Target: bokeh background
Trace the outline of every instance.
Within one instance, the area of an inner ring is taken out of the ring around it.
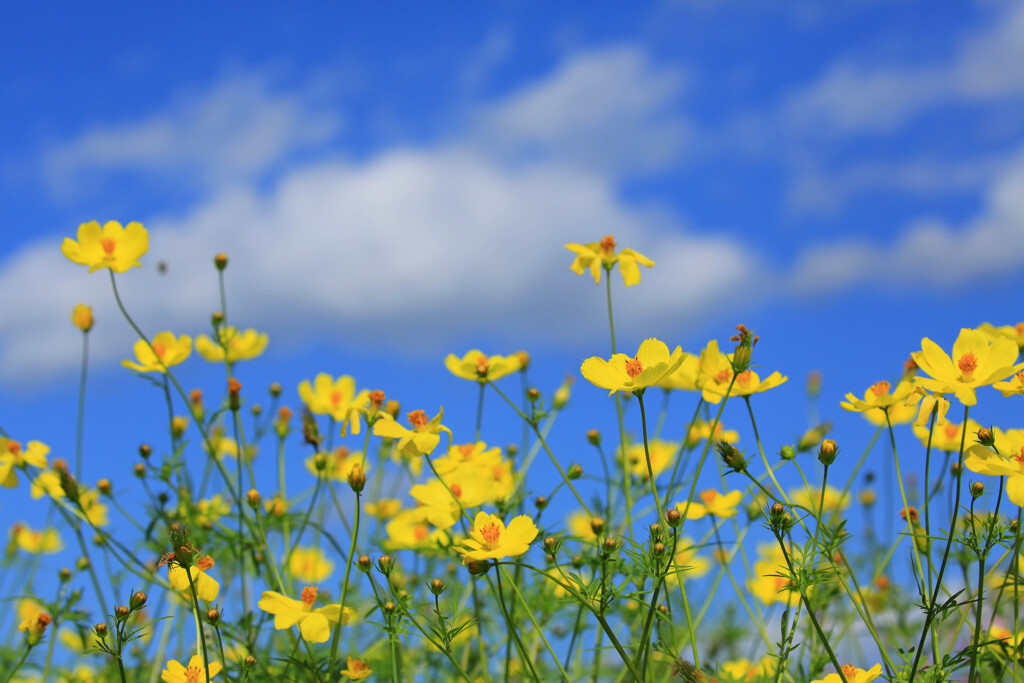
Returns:
[[[448,352],[532,353],[531,382],[548,395],[568,376],[578,377],[571,405],[554,427],[552,442],[565,461],[599,469],[583,435],[592,427],[614,434],[614,403],[577,374],[584,357],[610,354],[603,288],[570,272],[565,242],[591,242],[607,234],[657,261],[639,286],[625,289],[616,271],[613,290],[620,349],[631,350],[650,335],[693,352],[743,322],[762,336],[755,357],[762,375],[779,369],[790,382],[753,400],[770,455],[809,427],[804,388],[810,370],[823,373],[820,416],[832,420],[844,457],[836,465],[843,481],[874,429],[837,405],[842,395],[900,375],[904,361],[926,335],[948,349],[960,328],[1024,320],[1024,4],[1007,1],[952,2],[667,0],[631,3],[204,3],[196,5],[11,3],[0,5],[0,100],[4,111],[0,155],[0,425],[16,439],[46,441],[57,457],[73,458],[80,336],[67,317],[78,301],[95,307],[84,443],[86,481],[108,476],[122,495],[131,496],[138,443],[167,447],[162,394],[120,366],[135,339],[114,305],[107,276],[66,262],[58,247],[85,220],[141,221],[150,231],[151,248],[142,265],[119,278],[126,303],[147,332],[207,333],[210,313],[219,307],[212,256],[225,251],[229,319],[271,335],[266,355],[237,369],[251,402],[265,400],[270,381],[282,383],[285,403],[298,406],[297,383],[320,372],[354,375],[360,387],[382,389],[408,409],[444,410],[457,442],[471,440],[477,390],[442,366]],[[514,416],[492,395],[487,398],[483,439],[498,445],[520,438]],[[1020,405],[985,389],[973,418],[1007,427],[1020,425]],[[41,523],[44,508],[20,489],[0,493],[0,521]],[[183,385],[219,395],[224,374],[195,356],[180,368]],[[679,438],[697,397],[673,396],[664,435]],[[736,401],[723,418],[755,452],[745,409]],[[922,471],[924,454],[907,430],[905,470]],[[881,444],[868,467],[880,472],[892,462]],[[74,557],[69,551],[42,564],[54,569]],[[296,436],[295,477],[304,472]]]

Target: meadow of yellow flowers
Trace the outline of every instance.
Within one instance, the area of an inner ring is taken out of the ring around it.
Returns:
[[[30,489],[42,526],[14,525],[3,564],[5,602],[16,615],[0,654],[0,683],[33,681],[178,683],[371,680],[408,681],[659,681],[837,683],[1024,680],[1020,568],[1024,495],[1024,429],[984,427],[984,415],[971,415],[979,392],[1000,392],[1011,401],[1024,395],[1024,324],[961,329],[949,351],[926,337],[897,378],[869,378],[840,404],[878,427],[870,444],[849,443],[817,424],[793,444],[761,444],[753,398],[788,381],[779,371],[758,373],[756,333],[738,324],[725,352],[714,339],[694,354],[652,338],[625,352],[616,347],[611,273],[635,287],[655,261],[606,237],[595,243],[564,245],[574,256],[569,268],[605,286],[612,354],[581,359],[582,391],[607,390],[619,420],[586,436],[601,471],[589,472],[552,448],[547,437],[570,398],[570,381],[546,397],[528,383],[529,354],[490,355],[475,349],[443,359],[448,370],[478,391],[475,434],[452,434],[440,405],[401,410],[383,389],[359,388],[353,376],[323,373],[296,382],[301,408],[281,404],[281,384],[269,387],[270,410],[257,409],[256,391],[236,378],[237,363],[258,362],[269,336],[229,323],[223,311],[213,314],[209,334],[145,333],[120,298],[148,250],[149,235],[142,224],[92,221],[61,245],[66,258],[109,277],[112,296],[138,338],[121,364],[162,389],[168,432],[141,446],[135,472],[146,502],[126,509],[106,479],[83,482],[81,458],[53,458],[41,435],[0,432],[0,484]],[[900,508],[876,512],[902,522],[891,540],[873,531],[876,492],[853,485],[877,439],[889,441]],[[522,423],[524,444],[499,449],[480,440],[484,397],[495,395],[504,418]],[[644,403],[653,389],[692,394],[695,407],[677,442],[663,437],[664,410]],[[67,542],[76,545],[79,560],[61,571],[50,592],[23,594],[24,579]],[[183,386],[174,372],[194,351],[222,378],[223,393],[215,398]],[[728,402],[742,402],[756,439],[744,448],[720,418]],[[83,339],[83,379],[93,315],[83,303],[70,314]],[[256,450],[277,454],[278,476],[256,478]],[[913,429],[921,445],[911,457],[898,451],[895,429]],[[304,458],[307,480],[286,481],[285,459]],[[212,259],[223,304],[229,258],[221,253]],[[924,463],[924,480],[905,479],[900,456]],[[551,464],[556,480],[540,481],[529,470],[538,458]],[[855,464],[844,482],[829,470],[839,458]],[[857,507],[869,521],[854,533],[847,519]],[[782,470],[800,474],[795,489],[780,484]],[[716,471],[719,484],[709,489],[698,485]],[[333,445],[340,436],[362,447]]]

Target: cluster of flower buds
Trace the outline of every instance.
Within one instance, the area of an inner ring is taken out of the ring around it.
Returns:
[[[747,370],[751,364],[752,352],[753,347],[759,341],[759,337],[755,335],[742,324],[736,326],[737,334],[730,337],[730,340],[737,343],[731,361],[732,368],[734,373],[738,374]]]

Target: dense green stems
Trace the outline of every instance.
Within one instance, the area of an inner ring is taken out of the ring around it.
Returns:
[[[961,431],[961,441],[959,453],[956,483],[955,501],[953,507],[953,517],[948,533],[947,542],[939,568],[932,596],[926,610],[925,623],[920,637],[908,681],[913,681],[919,665],[923,646],[933,620],[938,596],[954,538],[959,514],[961,491],[961,485],[966,428],[969,414],[969,406],[965,406],[963,422],[964,427]],[[1016,598],[1014,602],[1016,612]]]
[[[332,680],[338,644],[340,638],[342,623],[344,619],[344,612],[350,573],[355,552],[360,523],[360,502],[361,494],[357,491],[355,495],[355,513],[354,522],[341,592],[339,619],[332,638],[328,671],[328,683]]]
[[[652,490],[654,495],[657,510],[659,522],[663,521],[664,515],[651,463],[648,441],[647,424],[643,398],[644,390],[640,390],[634,393],[638,400],[641,416],[646,465]]]
[[[504,599],[500,567],[496,573],[496,591],[498,598],[500,607],[508,628],[512,634],[518,650],[523,661],[526,665],[529,672],[533,680],[540,681],[532,662],[530,656],[522,642],[509,615]]]
[[[548,640],[544,634],[543,629],[534,616],[530,607],[516,585],[514,578],[508,581],[519,602],[523,605],[526,610],[527,615],[534,627],[537,633],[556,665],[565,681],[572,683],[568,674],[562,666]],[[499,563],[497,567],[499,573],[503,573],[504,570]],[[517,564],[516,569],[516,574],[521,569]]]
[[[184,566],[188,580],[196,619],[197,629],[197,638],[200,642],[206,679],[206,683],[210,683],[209,660],[208,656],[205,636],[195,586],[189,566]]]
[[[82,477],[82,460],[83,446],[84,416],[87,376],[89,348],[89,331],[83,331],[82,353],[80,379],[77,412],[75,457],[75,476],[79,481]]]
[[[848,679],[843,671],[820,624],[814,614],[806,594],[806,590],[801,587],[799,594],[808,615],[818,636],[838,674],[843,683],[849,683]],[[794,574],[794,568],[783,539],[774,529],[773,532],[782,550],[790,574]]]
[[[655,587],[652,593],[651,602],[642,632],[638,648],[633,661],[634,667],[642,672],[646,671],[646,653],[649,648],[649,640],[655,612],[657,608],[657,600],[664,582],[664,578],[674,562],[678,537],[675,533],[672,542],[672,546],[663,571],[659,568],[655,581]]]

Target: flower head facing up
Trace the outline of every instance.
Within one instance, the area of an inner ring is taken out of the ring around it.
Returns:
[[[298,623],[303,640],[312,643],[324,643],[330,638],[332,624],[336,624],[340,618],[343,625],[349,623],[354,613],[350,608],[346,607],[342,616],[340,605],[329,605],[314,609],[318,591],[317,587],[307,586],[302,590],[299,601],[273,591],[264,591],[257,607],[274,616],[274,627],[278,630],[286,629]]]
[[[61,248],[62,253],[70,260],[79,264],[89,266],[89,272],[108,267],[113,272],[123,273],[134,266],[142,267],[138,259],[148,251],[148,232],[139,222],[131,222],[123,227],[118,221],[108,221],[101,227],[97,220],[80,224],[77,234],[77,241],[66,237]]]
[[[205,335],[198,335],[195,341],[196,351],[207,361],[216,363],[241,361],[254,359],[262,354],[268,343],[268,335],[252,329],[241,331],[231,325],[223,325],[217,328],[217,337],[216,341]]]
[[[631,286],[639,283],[641,278],[639,266],[653,267],[654,262],[645,256],[631,249],[627,248],[615,253],[616,243],[613,236],[607,235],[599,242],[588,243],[584,245],[573,243],[565,244],[566,248],[577,255],[571,265],[573,271],[581,275],[588,271],[594,278],[596,284],[600,282],[602,268],[610,270],[617,262],[626,286]]]
[[[7,488],[15,488],[18,483],[17,470],[22,469],[29,465],[42,470],[48,466],[47,457],[50,451],[49,447],[41,442],[34,440],[29,442],[24,448],[21,443],[12,439],[0,437],[0,486]]]
[[[378,436],[394,439],[398,439],[397,450],[406,457],[412,457],[431,454],[440,442],[440,432],[447,432],[451,437],[451,431],[441,423],[444,408],[440,408],[438,414],[432,419],[422,410],[414,410],[407,414],[407,419],[410,425],[411,429],[404,428],[394,420],[386,419],[377,421],[374,425],[373,433]]]
[[[581,372],[586,379],[596,386],[609,390],[609,397],[616,391],[636,392],[657,384],[664,378],[674,372],[683,362],[684,354],[678,345],[670,354],[667,345],[659,340],[653,338],[643,341],[636,355],[632,358],[624,354],[615,354],[609,361],[596,357],[587,358],[581,366]]]
[[[180,364],[190,356],[192,348],[192,339],[186,335],[175,336],[170,331],[164,331],[155,335],[151,343],[141,339],[135,342],[133,348],[137,362],[126,359],[121,361],[123,366],[140,372],[156,372],[165,373],[167,368]]]
[[[205,683],[206,670],[202,656],[197,654],[191,657],[187,666],[183,665],[176,660],[168,660],[166,669],[161,674],[162,683]],[[212,661],[209,665],[210,681],[221,672],[222,666],[220,662]]]
[[[701,519],[706,515],[711,515],[723,519],[730,518],[736,514],[738,505],[742,498],[742,492],[737,490],[722,494],[712,488],[701,492],[699,495],[701,502],[692,501],[687,512],[685,503],[677,503],[676,507],[681,513],[686,511],[686,518],[693,520]]]
[[[360,434],[360,411],[364,409],[369,401],[369,391],[365,389],[357,393],[355,381],[351,376],[343,375],[335,379],[327,373],[319,373],[312,382],[304,380],[299,384],[298,391],[300,397],[312,413],[330,416],[341,425],[343,437],[350,428],[353,434]]]
[[[837,673],[831,673],[822,678],[811,683],[841,683],[844,677],[848,683],[869,683],[881,676],[882,668],[881,664],[877,664],[870,669],[866,670],[856,667],[852,664],[842,665],[842,677]]]
[[[290,574],[300,581],[306,583],[318,583],[323,581],[333,572],[334,564],[323,552],[319,547],[297,547],[292,550],[291,558],[288,563]]]
[[[1015,373],[1008,381],[995,382],[992,387],[1000,391],[1004,397],[1024,394],[1024,369]]]
[[[539,531],[532,519],[526,515],[521,515],[514,518],[507,527],[499,517],[482,511],[476,516],[470,538],[463,541],[464,548],[460,550],[463,554],[463,563],[474,560],[479,561],[523,555],[529,548],[530,543],[535,539]]]
[[[92,328],[94,324],[94,320],[93,311],[91,307],[83,303],[79,303],[73,309],[70,318],[74,325],[83,332],[89,332]]]
[[[346,668],[340,671],[341,675],[350,680],[362,680],[368,678],[372,672],[372,670],[365,660],[360,659],[347,656],[346,661]]]
[[[523,367],[522,360],[517,354],[506,356],[493,355],[489,356],[474,348],[460,358],[454,354],[449,354],[445,360],[445,365],[448,370],[457,377],[482,383],[490,381],[495,381],[519,370]]]
[[[992,338],[983,331],[963,328],[954,343],[952,357],[928,337],[922,340],[922,350],[912,354],[913,360],[927,376],[916,375],[915,383],[932,392],[954,394],[966,406],[976,405],[975,388],[1004,380],[1024,368],[1024,363],[1015,365],[1019,350],[1016,344],[1006,337]]]

